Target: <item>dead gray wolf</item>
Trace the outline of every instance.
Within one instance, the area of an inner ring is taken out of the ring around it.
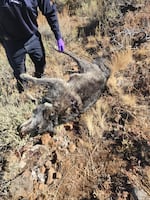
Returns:
[[[103,58],[96,62],[89,62],[81,58],[79,58],[71,52],[67,51],[62,52],[71,57],[75,61],[76,61],[78,65],[79,71],[70,75],[70,79],[67,81],[57,78],[42,78],[38,79],[27,74],[22,74],[21,78],[28,81],[31,81],[32,83],[45,85],[47,87],[47,91],[43,99],[43,102],[38,105],[33,112],[33,114],[30,119],[29,119],[22,124],[19,129],[22,135],[34,133],[54,132],[54,127],[59,125],[73,120],[78,117],[96,102],[104,91],[106,86],[106,84],[110,74],[110,70],[107,66],[103,60]]]

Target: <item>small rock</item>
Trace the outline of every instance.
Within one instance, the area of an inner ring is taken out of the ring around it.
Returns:
[[[49,153],[49,148],[44,145],[40,145],[39,144],[35,145],[23,153],[23,154],[20,161],[19,166],[19,167],[24,168],[24,167],[29,168],[34,168],[36,166],[43,166],[47,157],[48,156],[50,152]]]
[[[52,146],[54,142],[50,135],[47,133],[48,134],[43,134],[41,137],[42,144],[48,146],[52,147],[50,146]]]
[[[91,144],[88,142],[86,142],[81,139],[80,138],[77,144],[78,148],[79,147],[83,146],[81,147],[87,148],[91,150],[92,150],[92,144]]]
[[[45,181],[45,175],[43,173],[39,173],[37,174],[38,178],[38,182],[39,181],[42,183],[46,182]]]
[[[136,196],[138,199],[139,200],[150,200],[150,196],[142,189],[140,189],[136,187],[135,189],[134,187],[134,191],[136,195]]]
[[[53,176],[56,172],[54,168],[50,168],[48,171],[48,175],[46,184],[50,185],[51,184],[53,183]]]
[[[23,198],[27,198],[32,194],[33,190],[33,181],[31,172],[28,170],[26,170],[23,174],[17,177],[16,179],[11,182],[9,189],[10,192],[13,197],[13,199],[18,199],[21,195]]]
[[[19,168],[23,169],[26,165],[26,162],[23,160],[21,160],[19,164]]]
[[[46,167],[42,166],[40,168],[40,173],[43,173],[44,174],[46,169],[44,168]]]
[[[62,178],[62,174],[59,172],[57,172],[56,175],[56,179],[61,179]]]
[[[68,147],[68,149],[70,153],[74,153],[76,149],[76,145],[72,143],[70,143]]]
[[[43,183],[39,183],[38,186],[37,190],[43,191],[46,192],[48,188],[48,186],[47,185]],[[37,198],[36,197],[36,199],[37,199]]]
[[[37,175],[35,170],[31,170],[33,171],[31,172],[33,180],[36,180],[37,182]]]
[[[45,165],[46,169],[50,169],[52,165],[51,160],[50,162],[49,160],[45,162]]]

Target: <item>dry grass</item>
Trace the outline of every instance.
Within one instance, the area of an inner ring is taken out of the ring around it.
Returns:
[[[94,136],[101,138],[104,131],[107,130],[107,118],[109,111],[110,108],[108,104],[104,99],[99,99],[101,100],[97,101],[96,105],[88,111],[86,112],[88,113],[84,114],[82,118],[88,129],[89,136],[95,137]]]
[[[114,73],[120,71],[118,70],[123,70],[128,67],[128,66],[132,61],[133,63],[132,52],[132,51],[130,47],[126,50],[120,51],[115,53],[113,57],[112,58],[112,65],[111,70],[113,75]]]
[[[120,72],[128,68],[129,65],[133,63],[132,51],[131,48],[127,48],[129,49],[117,52],[113,55],[110,67],[111,67],[111,75],[109,79],[107,84],[110,89],[111,93],[113,93],[117,92],[121,98],[125,100],[127,98],[127,94],[125,97],[124,94],[124,93],[121,87],[122,87],[122,85],[128,84],[124,78],[125,77],[120,76]],[[128,97],[129,99],[129,94]],[[134,98],[133,96],[132,99]]]

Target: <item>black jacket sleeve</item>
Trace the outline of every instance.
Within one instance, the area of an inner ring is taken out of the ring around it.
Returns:
[[[42,13],[46,18],[48,22],[49,26],[50,24],[51,29],[53,32],[57,41],[59,38],[60,40],[61,36],[59,25],[57,14],[56,4],[54,3],[50,0],[38,0],[38,4],[39,8]]]

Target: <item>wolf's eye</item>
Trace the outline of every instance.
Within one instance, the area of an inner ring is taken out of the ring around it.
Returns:
[[[54,114],[56,113],[52,112],[51,111],[50,116],[54,116]]]
[[[33,112],[33,114],[36,114],[37,113],[37,109],[34,109]]]

